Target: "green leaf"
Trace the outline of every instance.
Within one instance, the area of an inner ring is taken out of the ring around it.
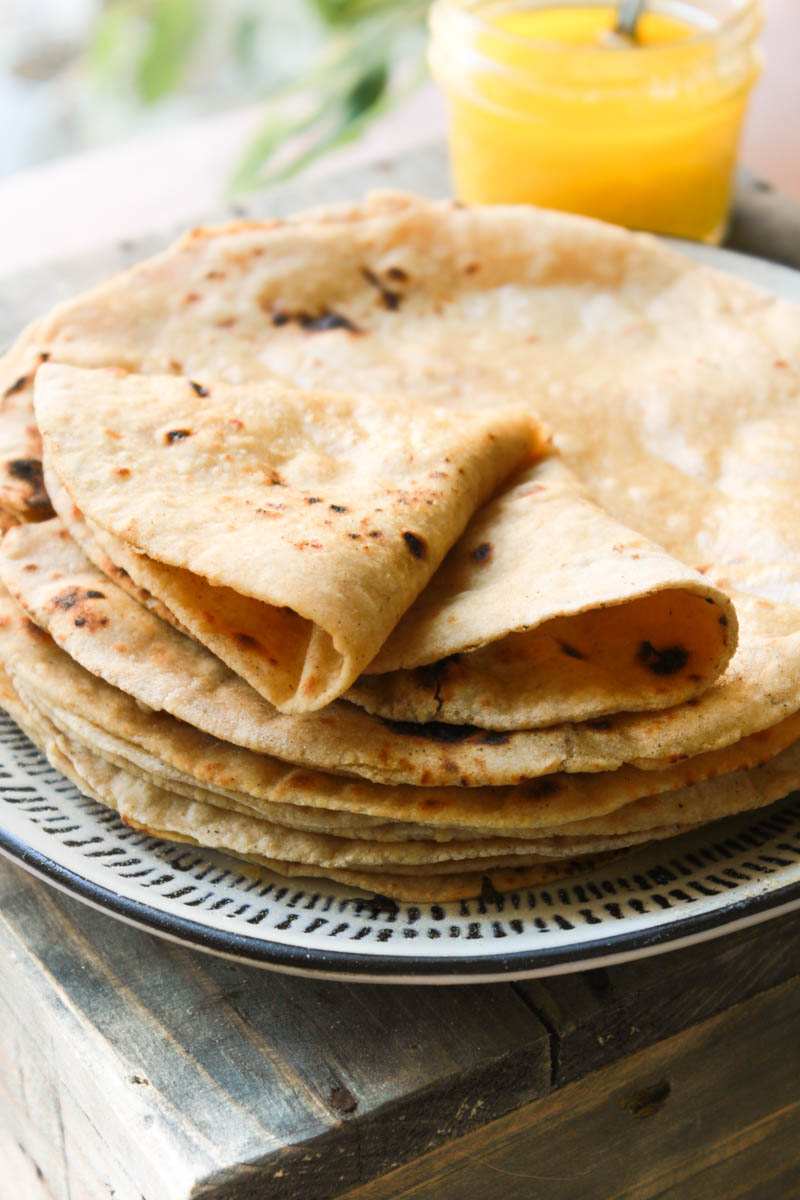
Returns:
[[[291,120],[277,113],[263,126],[251,141],[237,164],[230,186],[231,195],[237,195],[252,189],[263,165],[271,160],[281,144],[295,136],[299,136],[317,126],[325,116],[326,105],[323,101],[304,119]]]
[[[319,94],[316,108],[301,124],[292,124],[273,112],[265,125],[252,141],[237,165],[228,192],[233,199],[258,187],[288,179],[324,154],[359,137],[371,120],[392,108],[416,88],[426,73],[425,53],[420,52],[410,79],[404,87],[390,91],[388,67],[383,62],[375,64],[352,80],[350,86],[336,94],[324,88]],[[298,134],[305,134],[300,145],[281,166],[271,165],[283,146]]]
[[[137,85],[142,100],[147,104],[154,103],[174,90],[186,66],[192,48],[202,28],[205,17],[205,4],[200,0],[155,0],[144,47],[136,72]]]
[[[406,8],[414,8],[414,0],[311,0],[311,3],[325,23],[331,26],[351,26],[364,19],[384,12],[399,12]]]
[[[389,71],[386,62],[380,62],[367,70],[356,83],[344,99],[344,116],[346,121],[352,121],[371,108],[376,104],[385,91],[389,80]]]
[[[111,82],[116,72],[121,49],[131,42],[131,27],[136,15],[134,3],[118,2],[104,5],[99,13],[87,47],[87,66],[97,83],[104,86]]]
[[[243,13],[238,20],[234,29],[232,42],[234,54],[237,62],[243,70],[250,72],[257,66],[254,51],[255,40],[261,21],[261,15],[255,11]]]

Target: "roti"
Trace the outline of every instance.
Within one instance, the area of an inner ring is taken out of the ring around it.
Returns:
[[[514,787],[476,788],[383,785],[295,766],[211,736],[163,712],[157,712],[86,671],[25,618],[9,598],[0,596],[0,656],[20,692],[32,695],[38,708],[67,732],[110,758],[180,792],[219,806],[229,802],[287,826],[331,831],[362,822],[364,837],[375,838],[374,821],[390,827],[388,840],[416,838],[450,840],[457,834],[529,838],[599,828],[597,821],[618,813],[614,832],[624,831],[627,823],[638,830],[702,819],[707,809],[723,816],[726,802],[724,783],[733,773],[768,761],[800,737],[800,717],[796,716],[723,750],[680,762],[658,772],[624,768],[612,773],[564,774],[526,781]],[[722,776],[723,787],[713,799],[696,788],[698,784]]]
[[[582,495],[576,478],[556,458],[546,458],[477,514],[426,589],[346,698],[383,717],[404,721],[440,721],[499,729],[537,728],[559,721],[581,721],[615,712],[669,707],[702,692],[725,668],[735,647],[739,623],[730,597],[635,534],[612,521]],[[84,516],[60,482],[45,451],[45,480],[56,511],[89,559],[163,619],[194,636],[257,687],[239,641],[245,628],[251,644],[260,644],[259,608],[227,591],[208,588],[195,576],[162,566]],[[396,671],[374,678],[370,673],[396,661],[419,660],[427,669]],[[223,618],[235,633],[220,628]]]
[[[611,713],[671,707],[704,691],[730,662],[739,625],[729,596],[633,531],[610,519],[587,495],[585,489],[559,457],[550,456],[533,466],[476,515],[430,584],[405,616],[347,698],[382,716],[408,722],[438,721],[497,729],[535,728],[561,722],[579,722]]]
[[[522,865],[512,854],[508,865],[489,858],[444,864],[438,872],[405,864],[372,870],[311,862],[298,863],[266,857],[257,852],[283,840],[279,831],[265,829],[263,822],[252,822],[208,805],[181,805],[174,796],[164,793],[118,769],[84,747],[59,733],[36,707],[24,703],[6,676],[0,679],[0,696],[10,711],[14,711],[22,728],[53,764],[85,794],[116,810],[127,824],[159,837],[215,848],[222,841],[224,852],[289,877],[325,877],[371,893],[401,900],[444,902],[477,894],[480,890],[540,884],[602,861],[604,857],[561,861],[558,857],[533,855]],[[152,824],[161,819],[168,828],[160,829]]]
[[[320,875],[401,899],[447,900],[477,893],[484,886],[505,888],[543,882],[593,865],[598,859],[564,858],[567,853],[606,847],[606,857],[645,839],[670,837],[688,827],[650,829],[646,835],[626,834],[621,837],[543,840],[505,855],[487,850],[478,858],[468,857],[472,846],[460,845],[458,857],[448,857],[453,848],[434,847],[431,863],[431,847],[414,846],[412,856],[404,848],[370,847],[366,854],[363,845],[344,839],[289,831],[250,816],[204,803],[181,803],[180,799],[114,766],[73,739],[59,734],[35,706],[26,705],[24,724],[50,757],[81,789],[118,811],[127,824],[161,837],[219,849],[289,875]],[[771,783],[776,792],[786,784],[787,773],[796,778],[800,757],[796,746],[767,766],[758,787],[764,795]],[[280,854],[300,852],[308,857],[300,862],[268,856],[276,851]]]
[[[656,771],[697,755],[734,746],[750,733],[773,728],[799,711],[795,680],[787,674],[782,641],[768,635],[777,625],[776,606],[737,596],[737,610],[746,634],[725,674],[700,697],[674,708],[651,714],[619,714],[599,720],[529,731],[497,732],[466,726],[386,722],[339,700],[322,711],[294,717],[280,713],[204,647],[164,623],[92,566],[58,520],[10,529],[0,545],[0,578],[31,619],[80,665],[152,710],[163,710],[216,738],[296,764],[391,784],[473,787],[512,785],[556,772],[606,772],[627,764]],[[772,682],[771,699],[754,713],[749,684],[754,674]],[[791,630],[795,611],[789,608],[785,622]],[[793,644],[798,635],[790,632],[784,641]]]
[[[462,415],[420,405],[326,393],[301,392],[272,384],[206,387],[185,379],[125,374],[119,370],[89,371],[46,363],[36,376],[37,419],[58,475],[88,518],[150,559],[148,587],[191,632],[284,712],[321,708],[346,689],[376,653],[400,617],[424,587],[476,509],[506,477],[540,451],[543,438],[534,417],[520,407]]]

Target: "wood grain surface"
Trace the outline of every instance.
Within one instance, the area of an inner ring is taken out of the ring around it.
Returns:
[[[46,1197],[61,1200],[212,1200],[321,1200],[350,1194],[363,1200],[403,1197],[525,1197],[535,1177],[538,1198],[757,1196],[757,1191],[677,1190],[695,1175],[726,1187],[745,1161],[752,1182],[782,1170],[794,1188],[800,1145],[800,923],[794,915],[667,956],[545,981],[447,988],[346,985],[278,975],[188,951],[126,926],[75,902],[5,862],[0,875],[0,1124]],[[778,1179],[769,1200],[796,1195]],[[585,1155],[592,1157],[592,1190],[585,1190]]]
[[[508,986],[435,988],[337,984],[274,974],[185,950],[109,919],[3,862],[0,868],[0,1123],[10,1129],[42,1172],[53,1195],[74,1200],[79,1183],[90,1197],[186,1198],[203,1181],[203,1194],[214,1195],[235,1177],[238,1197],[269,1197],[331,1196],[550,1090],[550,1035],[523,998]]]
[[[789,1200],[800,1193],[800,917],[795,915],[666,956],[544,981],[446,988],[348,985],[284,976],[189,952],[82,906],[7,863],[0,863],[0,1200],[320,1200],[348,1196],[355,1200],[519,1198],[670,1200]],[[18,276],[0,291],[0,346],[47,306],[159,248],[172,236],[166,233]],[[406,187],[435,197],[449,190],[443,153],[437,149],[317,184],[282,189],[231,215],[273,215],[360,196],[370,187]],[[783,198],[744,178],[731,239],[737,247],[800,266],[800,212]]]
[[[375,1182],[347,1193],[346,1200],[437,1200],[443,1197],[475,1200],[605,1200],[773,1200],[797,1196],[800,1185],[800,1093],[797,1070],[800,1039],[800,979],[794,978],[722,1013],[567,1086]]]

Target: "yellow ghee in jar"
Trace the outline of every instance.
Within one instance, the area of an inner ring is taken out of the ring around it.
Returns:
[[[612,4],[533,3],[524,7],[456,0],[437,0],[432,9],[431,63],[448,101],[452,165],[458,197],[468,203],[524,202],[591,215],[629,227],[713,242],[722,237],[729,207],[738,140],[749,92],[760,68],[755,42],[760,25],[757,5],[746,0],[726,0],[732,14],[726,21],[720,0],[709,7],[689,2],[668,4],[642,14],[633,45],[611,35],[617,12]]]

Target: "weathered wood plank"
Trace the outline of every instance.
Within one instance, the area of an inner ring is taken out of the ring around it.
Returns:
[[[609,970],[597,970],[545,980],[530,980],[515,985],[550,1029],[553,1035],[554,1081],[558,1086],[681,1030],[794,976],[800,976],[800,917],[795,913],[769,923],[662,956],[621,964]]]
[[[0,1200],[53,1200],[52,1194],[46,1189],[41,1172],[16,1142],[9,1131],[0,1129],[0,1161],[2,1168],[0,1175]]]
[[[546,1092],[550,1085],[549,1035],[524,1001],[505,985],[440,989],[352,986],[272,974],[188,951],[121,924],[50,889],[9,864],[1,863],[0,882],[0,1122],[15,1130],[55,1196],[74,1198],[78,1184],[114,1188],[120,1200],[222,1194],[235,1178],[238,1197],[261,1196],[268,1183],[273,1200],[305,1194],[322,1199]],[[36,1147],[28,1144],[24,1126],[35,1126],[42,1138]],[[24,1124],[12,1121],[15,1108],[25,1113]]]
[[[800,979],[794,978],[666,1040],[592,1074],[378,1180],[345,1194],[344,1200],[437,1200],[444,1196],[468,1200],[566,1200],[717,1200],[722,1196],[753,1200],[795,1200],[800,1167]]]

